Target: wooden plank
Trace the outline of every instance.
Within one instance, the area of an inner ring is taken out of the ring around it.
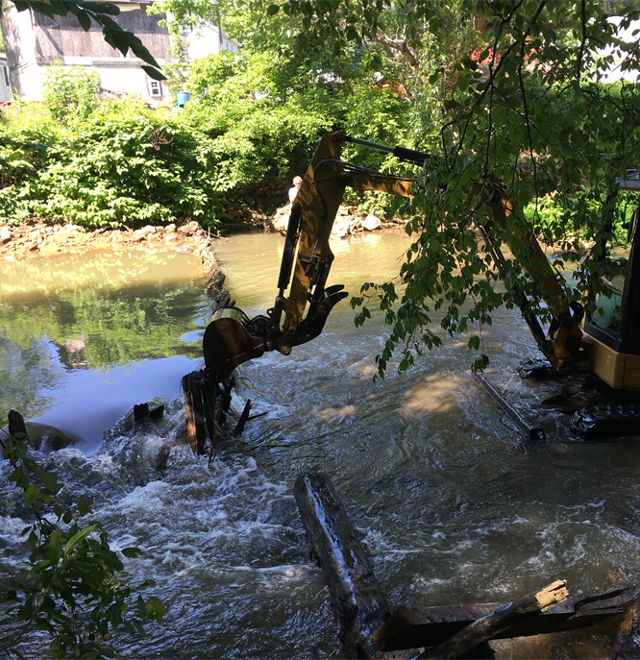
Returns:
[[[249,420],[252,402],[249,398],[246,403],[240,418],[233,433],[234,437],[241,435],[248,420]]]
[[[202,388],[203,374],[199,371],[194,371],[183,377],[181,382],[184,394],[186,416],[187,420],[187,438],[195,454],[205,454],[205,447],[206,433],[204,412],[203,393]]]
[[[476,377],[480,382],[487,393],[492,398],[523,434],[525,434],[529,440],[546,440],[543,429],[529,426],[521,417],[510,405],[503,396],[498,393],[482,374],[478,372],[474,372]]]
[[[555,581],[536,593],[529,594],[518,600],[496,610],[489,615],[477,620],[463,628],[447,639],[418,656],[420,660],[453,660],[464,657],[472,657],[475,649],[484,644],[497,635],[506,631],[546,609],[567,599],[569,594],[565,586],[567,581]]]
[[[506,606],[507,602],[479,604],[412,608],[401,605],[385,622],[374,635],[374,640],[380,651],[391,651],[411,648],[436,646],[466,626]],[[640,589],[637,585],[579,599],[569,600],[543,613],[535,615],[503,632],[494,635],[491,639],[501,639],[567,631],[589,626],[615,615],[622,616],[625,607],[628,603],[637,600]]]
[[[216,421],[216,401],[219,389],[218,384],[212,382],[207,378],[205,373],[203,373],[201,386],[202,390],[203,406],[203,413],[207,432],[213,446],[214,440],[216,436],[216,430],[215,425]]]
[[[339,638],[347,657],[359,658],[378,657],[378,651],[371,636],[387,617],[389,612],[386,600],[376,579],[372,568],[358,540],[341,502],[330,480],[321,473],[311,474],[299,475],[294,488],[294,495],[301,515],[328,584],[332,606],[340,627]]]

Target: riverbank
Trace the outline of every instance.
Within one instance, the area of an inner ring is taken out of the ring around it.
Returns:
[[[21,260],[48,256],[58,254],[78,254],[91,251],[108,250],[140,250],[144,251],[165,249],[194,254],[199,259],[208,278],[214,277],[219,270],[212,249],[217,237],[201,227],[197,221],[191,221],[181,225],[149,226],[134,230],[126,228],[120,229],[100,229],[93,231],[86,231],[72,224],[60,225],[47,224],[35,219],[18,226],[12,226],[0,223],[0,260]]]
[[[181,225],[171,224],[164,226],[149,225],[135,230],[128,228],[87,230],[72,224],[48,224],[36,219],[31,219],[17,226],[0,223],[0,259],[19,260],[62,254],[77,254],[92,251],[115,249],[120,250],[129,249],[142,251],[165,249],[191,253],[198,257],[208,278],[214,278],[219,271],[212,249],[218,237],[202,227],[195,219]],[[385,222],[374,215],[363,215],[352,212],[344,207],[340,207],[332,231],[332,238],[344,238],[355,233],[378,230],[390,226],[398,226],[396,222]],[[232,234],[241,231],[257,231],[286,233],[290,205],[278,208],[274,215],[262,224],[248,223],[235,223],[223,226],[223,232]]]

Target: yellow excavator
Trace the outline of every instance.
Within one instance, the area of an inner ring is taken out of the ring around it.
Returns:
[[[423,165],[430,155],[401,147],[388,147],[334,132],[323,137],[308,168],[291,209],[274,306],[264,314],[251,319],[233,304],[216,310],[205,332],[203,346],[207,376],[211,382],[225,382],[237,366],[268,351],[276,350],[288,356],[293,347],[308,342],[320,334],[333,307],[348,295],[341,285],[326,286],[334,256],[330,250],[329,239],[335,217],[347,186],[359,191],[374,190],[409,198],[414,196],[414,180],[386,174],[342,162],[341,154],[344,143],[352,143],[395,155],[402,161]],[[542,295],[552,316],[552,322],[545,333],[524,296],[515,291],[515,299],[541,351],[558,372],[577,370],[591,372],[611,388],[640,391],[640,253],[636,212],[629,224],[627,244],[611,250],[607,244],[602,246],[602,259],[615,259],[626,266],[626,276],[601,277],[600,292],[593,297],[594,309],[584,316],[581,304],[568,303],[557,274],[532,232],[528,230],[519,233],[518,240],[525,240],[530,256],[529,276],[540,283]],[[492,207],[492,223],[500,228],[513,209],[498,181],[484,186],[476,185],[468,192]],[[479,228],[498,265],[505,262],[497,243],[486,224]],[[640,180],[634,172],[618,182],[622,189],[640,191]],[[510,242],[504,231],[496,231],[503,241]]]

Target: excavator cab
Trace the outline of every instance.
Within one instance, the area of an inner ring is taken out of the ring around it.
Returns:
[[[600,258],[605,265],[604,274],[598,277],[600,291],[590,294],[595,308],[586,315],[584,330],[594,343],[592,370],[601,379],[615,389],[640,390],[640,233],[638,229],[640,218],[640,206],[637,206],[623,232],[616,232],[616,238],[604,240]],[[637,191],[640,196],[640,178],[636,170],[628,172],[626,177],[617,180],[621,190]],[[607,273],[607,263],[612,266]]]

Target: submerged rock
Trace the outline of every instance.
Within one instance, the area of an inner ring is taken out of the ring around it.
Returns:
[[[30,422],[26,422],[26,427],[28,438],[28,442],[33,448],[44,452],[57,451],[76,444],[81,439],[72,437],[59,429],[50,425]]]

